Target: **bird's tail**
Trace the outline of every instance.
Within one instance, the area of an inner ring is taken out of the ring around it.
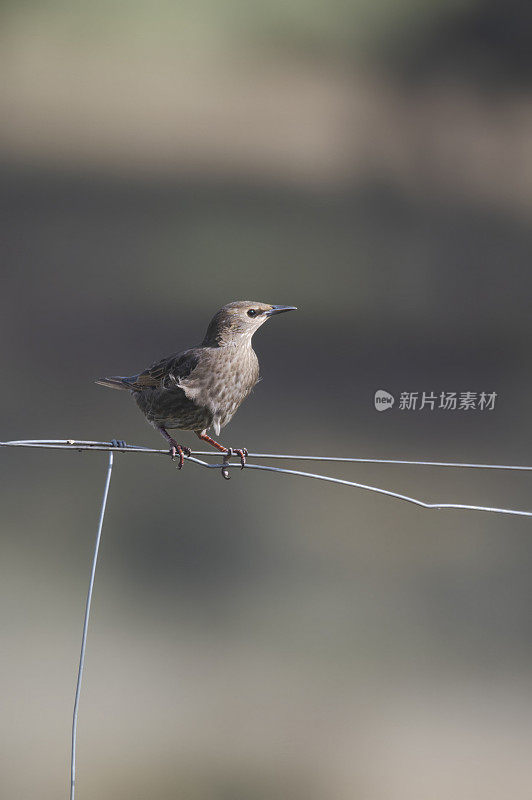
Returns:
[[[120,390],[131,390],[132,386],[134,382],[134,378],[116,376],[115,376],[101,378],[96,380],[95,383],[106,387],[115,389]]]

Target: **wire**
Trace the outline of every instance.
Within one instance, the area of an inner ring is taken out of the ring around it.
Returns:
[[[287,474],[319,480],[360,489],[384,495],[428,509],[446,509],[487,512],[526,517],[532,517],[532,511],[465,504],[436,502],[438,503],[429,503],[414,497],[371,485],[313,473],[258,464],[246,463],[245,468]],[[373,463],[464,468],[492,469],[522,471],[532,471],[531,466],[479,464],[454,462],[408,461],[403,460],[343,458],[332,456],[295,456],[280,454],[256,454],[251,453],[248,458],[277,458],[322,461],[343,461],[359,463]],[[19,440],[8,442],[1,442],[0,446],[11,446],[53,449],[109,451],[150,453],[168,456],[168,450],[154,449],[128,445],[122,448],[117,448],[109,443],[75,440]],[[208,463],[196,457],[199,455],[204,456],[218,455],[214,452],[194,451],[186,460],[206,468],[217,469],[224,467],[241,469],[239,464]]]
[[[102,531],[108,496],[113,464],[113,452],[110,450],[104,491],[101,506],[96,539],[93,555],[88,592],[86,602],[81,647],[77,679],[73,715],[71,745],[71,767],[70,800],[74,800],[75,796],[76,766],[76,745],[78,712],[84,664],[88,628],[92,598],[95,576]]]
[[[73,440],[17,440],[0,443],[3,447],[21,447],[83,451],[109,451],[108,465],[91,568],[89,585],[86,602],[72,724],[70,800],[75,800],[77,722],[91,604],[98,556],[113,466],[113,453],[118,452],[129,452],[168,455],[168,450],[155,449],[128,445],[121,447],[105,442]],[[360,489],[401,500],[426,509],[475,511],[495,513],[525,517],[532,517],[532,511],[453,503],[429,503],[414,497],[371,485],[313,473],[261,464],[245,463],[244,469],[259,470],[308,478]],[[250,458],[319,461],[324,462],[385,464],[455,468],[511,470],[518,471],[532,471],[531,466],[400,460],[327,456],[309,456],[278,454],[261,454],[249,453]],[[213,452],[194,451],[186,460],[209,469],[240,469],[242,465],[228,462],[209,463],[196,456],[220,455]]]
[[[453,468],[465,468],[520,471],[532,471],[532,466],[522,465],[508,465],[460,462],[424,461],[333,456],[327,456],[261,453],[248,453],[249,457],[265,459],[298,460],[346,463],[386,464],[395,465],[426,466]],[[96,450],[103,451],[118,450],[107,442],[75,440],[14,440],[16,441],[0,442],[0,446],[15,446],[36,448],[61,449]],[[157,449],[128,445],[124,448],[118,448],[120,452],[142,452],[155,454],[168,455],[168,449]],[[219,454],[214,451],[192,451],[192,456],[215,456]]]

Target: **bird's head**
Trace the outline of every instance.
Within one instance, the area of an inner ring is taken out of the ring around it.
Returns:
[[[251,301],[234,301],[222,307],[215,315],[209,325],[203,344],[207,346],[222,346],[250,340],[257,329],[272,316],[284,312],[297,309],[292,306],[274,305]]]

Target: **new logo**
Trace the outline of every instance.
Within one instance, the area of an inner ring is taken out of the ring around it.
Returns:
[[[375,392],[374,399],[374,403],[376,411],[384,411],[390,409],[394,404],[395,400],[393,395],[382,389],[380,389]]]

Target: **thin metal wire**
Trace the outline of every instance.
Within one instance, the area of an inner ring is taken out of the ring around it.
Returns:
[[[91,568],[89,585],[86,602],[72,722],[70,800],[75,800],[77,724],[88,629],[97,562],[113,466],[113,452],[135,452],[168,455],[168,450],[155,449],[128,445],[122,448],[103,442],[72,440],[15,440],[17,441],[0,442],[0,446],[40,448],[48,449],[108,451],[109,455],[106,477]],[[413,497],[379,487],[324,475],[260,464],[245,463],[245,469],[259,470],[314,479],[360,489],[394,498],[427,509],[447,509],[488,512],[526,517],[532,517],[532,511],[449,503],[429,503]],[[449,462],[415,461],[348,457],[250,453],[248,457],[268,459],[301,460],[346,463],[365,463],[399,465],[510,470],[519,471],[532,471],[532,466],[482,464]],[[240,469],[240,464],[222,463],[209,463],[197,458],[198,455],[205,456],[218,455],[212,452],[200,451],[193,451],[187,460],[209,469],[232,468]]]
[[[346,463],[388,464],[393,465],[428,466],[454,468],[469,468],[499,470],[532,471],[532,466],[522,465],[508,465],[460,462],[422,461],[391,459],[385,459],[315,455],[274,454],[270,453],[248,453],[249,457],[265,459],[298,460]],[[111,449],[118,450],[106,442],[75,440],[15,440],[17,441],[0,442],[0,446],[15,446],[37,448],[60,449],[95,450],[107,451]],[[168,455],[168,449],[156,449],[139,446],[128,445],[124,448],[119,448],[119,452],[139,452]],[[214,451],[191,451],[193,456],[215,456],[220,455]]]
[[[105,484],[99,519],[96,540],[93,554],[89,585],[86,602],[81,647],[77,679],[73,714],[71,748],[71,769],[70,792],[70,800],[74,800],[75,796],[76,766],[76,745],[78,713],[86,646],[88,628],[94,583],[101,537],[107,502],[113,465],[113,451],[109,451],[109,458]]]
[[[525,517],[532,517],[532,511],[453,503],[428,503],[417,498],[370,485],[312,473],[270,466],[247,463],[244,468],[281,473],[310,478],[352,487],[388,496],[428,509],[447,509],[488,512]],[[251,454],[249,458],[278,458],[323,461],[352,461],[358,463],[375,463],[426,466],[532,471],[532,467],[517,465],[501,465],[443,462],[366,459],[346,458],[323,456],[293,456],[278,454]],[[168,450],[154,449],[127,445],[123,448],[116,448],[109,443],[74,440],[21,440],[0,443],[0,446],[14,446],[56,449],[110,451],[151,453],[168,456]],[[219,455],[213,452],[195,451],[186,460],[211,469],[219,469],[224,467],[241,469],[239,464],[208,463],[196,457],[198,455],[206,456]]]
[[[246,468],[270,471],[317,479],[325,481],[353,487],[388,496],[414,504],[427,509],[445,509],[468,510],[499,513],[521,516],[532,517],[532,511],[526,511],[493,507],[448,503],[428,503],[412,497],[378,487],[317,474],[262,465],[246,464]],[[240,468],[238,464],[229,464],[229,466]],[[219,466],[209,464],[208,467]]]
[[[449,503],[428,503],[413,497],[370,485],[312,473],[263,465],[258,465],[246,463],[245,469],[253,469],[293,475],[303,477],[315,479],[356,488],[392,497],[428,509],[448,509],[490,512],[520,516],[532,517],[532,511],[517,510],[494,507]],[[209,464],[194,457],[189,457],[187,460],[208,468],[219,469],[223,466],[241,470],[240,464]]]
[[[113,465],[113,452],[135,452],[168,455],[168,450],[155,449],[128,445],[121,448],[106,442],[99,442],[75,440],[15,440],[17,441],[0,442],[0,446],[22,447],[84,451],[89,450],[109,452],[108,466],[91,569],[88,593],[86,602],[72,724],[70,800],[75,800],[77,723],[88,628],[95,575]],[[245,469],[259,470],[314,479],[360,489],[394,498],[427,509],[447,509],[488,512],[526,517],[532,517],[532,511],[452,503],[429,503],[413,497],[379,487],[324,475],[260,464],[245,463]],[[326,462],[390,464],[401,465],[510,470],[519,471],[532,471],[532,466],[516,465],[503,465],[445,462],[395,460],[389,459],[369,459],[349,457],[321,456],[307,456],[280,454],[258,454],[250,453],[248,457],[294,460],[322,461]],[[209,463],[197,458],[198,455],[205,456],[218,455],[212,452],[194,451],[186,460],[209,469],[241,469],[240,465],[232,463]]]

